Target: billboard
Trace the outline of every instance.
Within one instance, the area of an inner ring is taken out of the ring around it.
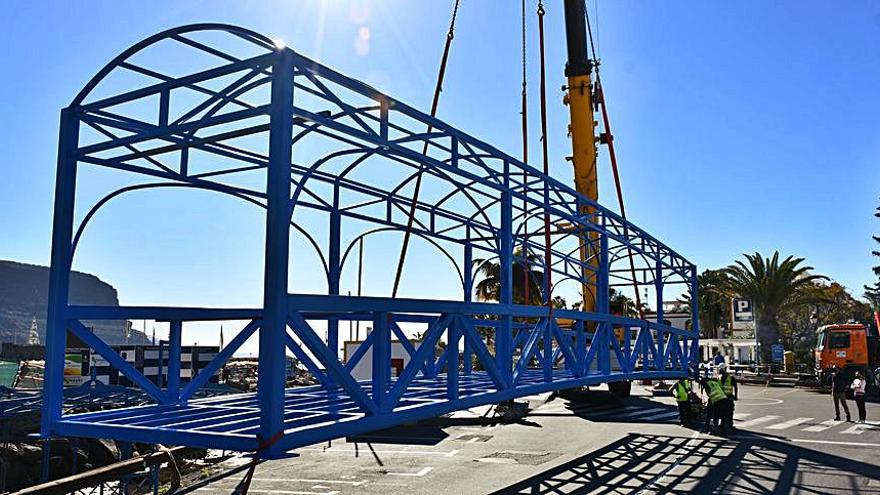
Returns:
[[[754,314],[752,301],[748,299],[734,297],[732,300],[732,329],[737,330],[754,329]]]

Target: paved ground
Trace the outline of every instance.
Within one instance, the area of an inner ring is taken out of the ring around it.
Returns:
[[[251,488],[251,494],[313,494],[542,493],[880,493],[880,404],[868,404],[869,423],[862,425],[834,421],[830,396],[800,389],[742,386],[736,412],[738,432],[728,438],[705,435],[678,426],[674,401],[668,397],[654,397],[637,386],[634,397],[621,401],[601,390],[549,400],[516,424],[500,424],[481,416],[485,409],[459,413],[439,424],[405,427],[359,439],[342,440],[297,451],[298,457],[259,464]],[[240,473],[192,490],[199,494],[230,493],[241,477]]]

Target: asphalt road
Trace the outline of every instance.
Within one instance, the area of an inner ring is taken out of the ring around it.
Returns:
[[[726,438],[703,434],[678,426],[674,401],[669,397],[652,397],[647,390],[634,386],[634,396],[622,401],[603,391],[592,391],[548,400],[532,399],[535,409],[524,419],[510,425],[483,416],[487,409],[465,411],[433,424],[421,424],[298,450],[298,457],[261,463],[256,469],[250,492],[255,495],[272,494],[330,495],[334,494],[523,493],[880,493],[880,404],[868,404],[868,423],[863,425],[835,421],[830,395],[800,389],[741,386],[736,411],[738,432]],[[230,494],[243,475],[239,473],[192,489],[193,494]],[[855,403],[849,402],[855,416]]]

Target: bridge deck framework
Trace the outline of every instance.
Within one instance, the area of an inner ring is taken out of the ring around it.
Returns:
[[[57,172],[42,428],[44,435],[88,436],[251,451],[272,438],[274,451],[542,391],[620,380],[684,376],[697,354],[698,318],[688,329],[665,325],[662,309],[664,288],[681,283],[690,296],[692,315],[696,315],[696,267],[638,227],[558,181],[458,129],[250,31],[227,25],[193,25],[162,32],[128,49],[102,69],[62,113]],[[263,305],[259,308],[127,307],[78,306],[69,303],[69,276],[76,248],[91,217],[121,193],[167,187],[201,189],[231,196],[266,209]],[[368,236],[407,229],[407,216],[415,201],[413,235],[427,242],[459,273],[461,300],[341,296],[343,268],[354,246]],[[62,415],[62,378],[66,332],[76,335],[156,401],[154,405],[75,415]],[[143,376],[82,324],[101,319],[148,319],[169,322],[169,381],[160,387]],[[209,365],[188,383],[179,383],[181,339],[189,322],[241,319],[247,323]],[[258,392],[234,397],[191,399],[197,390],[256,332],[259,336]],[[291,235],[312,245],[326,277],[327,294],[290,294]],[[77,174],[89,167],[115,171],[140,180],[110,192],[74,221]],[[611,315],[609,296],[612,287],[650,287],[658,297],[656,322]],[[553,275],[535,280],[546,305],[516,305],[514,271],[516,265]],[[595,295],[595,312],[550,308],[554,289],[568,282]],[[364,344],[345,364],[339,358],[339,324],[365,321],[373,327]],[[497,303],[472,301],[480,263],[498,264]],[[321,384],[310,388],[285,389],[286,349],[307,367]],[[182,74],[157,67],[172,57],[151,52],[186,49],[201,70]],[[398,377],[391,377],[391,340],[404,344],[411,360]],[[356,382],[350,371],[369,349],[373,373],[369,382]],[[424,195],[415,200],[405,193],[418,177],[425,178]],[[139,83],[110,83],[118,73],[140,76]],[[552,225],[551,246],[545,246],[542,228],[545,215]],[[411,344],[405,333],[416,327],[424,331],[420,342]],[[310,215],[321,219],[323,229],[301,219]],[[550,250],[550,264],[533,254]],[[635,271],[625,262],[631,253],[637,261]]]

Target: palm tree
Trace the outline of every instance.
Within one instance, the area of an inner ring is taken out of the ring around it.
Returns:
[[[865,292],[865,296],[872,304],[875,310],[876,311],[880,311],[880,279],[872,286],[864,285]],[[873,272],[876,276],[880,277],[880,264],[872,268]],[[878,206],[875,211],[874,216],[880,219],[880,206]],[[880,250],[872,250],[872,255],[876,257],[880,257]],[[879,244],[880,244],[880,236],[872,236],[873,240]]]
[[[529,300],[528,304],[539,305],[543,303],[543,272],[533,268],[542,262],[537,256],[530,254],[528,258],[528,269],[521,263],[521,250],[517,249],[515,255],[520,261],[514,261],[512,268],[513,288],[513,303],[518,304],[525,304],[525,281],[528,280],[529,294]],[[501,279],[500,263],[491,260],[481,259],[474,259],[473,264],[481,278],[474,288],[474,296],[481,301],[500,301]]]
[[[718,331],[724,321],[729,311],[730,297],[728,290],[729,281],[727,273],[723,270],[707,270],[698,276],[698,306],[700,326],[707,336],[719,338]]]
[[[781,312],[800,305],[804,302],[804,291],[820,280],[828,280],[825,276],[808,274],[814,267],[801,265],[804,259],[789,256],[780,262],[778,250],[769,258],[762,257],[757,251],[754,255],[744,254],[746,262],[739,260],[722,271],[731,279],[727,282],[730,292],[752,300],[756,311],[756,333],[761,350],[762,359],[769,363],[771,356],[771,346],[779,341],[779,323],[778,318]]]

